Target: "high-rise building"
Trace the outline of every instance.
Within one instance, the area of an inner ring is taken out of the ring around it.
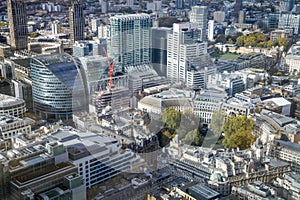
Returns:
[[[172,29],[171,28],[161,27],[154,27],[156,28],[152,28],[152,45],[151,49],[152,55],[152,63],[153,67],[159,75],[164,76],[166,76],[167,68],[167,40],[168,34],[172,33]]]
[[[56,21],[52,23],[51,26],[51,30],[53,35],[55,35],[61,33],[61,25],[59,21]]]
[[[216,11],[213,13],[214,19],[214,21],[219,22],[217,23],[221,23],[224,22],[225,18],[225,12],[223,11]]]
[[[193,23],[197,24],[198,28],[200,31],[199,39],[202,41],[206,41],[207,39],[207,25],[208,21],[207,19],[208,11],[207,6],[194,6],[191,11],[190,14],[190,22]]]
[[[298,35],[300,30],[300,15],[289,13],[281,13],[279,17],[278,28],[283,29],[293,29],[293,34],[294,34]]]
[[[208,39],[209,41],[213,41],[214,39],[214,20],[209,20],[208,23]]]
[[[183,24],[175,23],[177,24],[173,24],[173,33],[169,34],[168,33],[167,48],[167,78],[172,82],[178,82],[179,80],[179,67],[180,49],[180,45],[185,43],[189,38],[189,40],[193,40],[193,32],[197,29],[195,24],[187,23],[181,23]]]
[[[109,4],[108,0],[103,0],[101,3],[101,12],[105,14],[106,13],[108,12],[109,8]]]
[[[183,9],[184,7],[184,0],[176,0],[176,8],[179,9]]]
[[[10,30],[10,44],[12,48],[18,50],[27,49],[28,47],[28,34],[27,23],[26,6],[23,0],[7,0],[7,4],[8,18]]]
[[[237,19],[238,19],[239,13],[243,8],[242,1],[243,0],[236,0],[235,3],[234,8],[234,12],[233,10],[232,16],[236,18]]]
[[[118,15],[110,17],[110,23],[108,27],[107,43],[108,51],[109,56],[114,60],[115,64],[116,70],[125,70],[126,66],[139,65],[137,64],[149,63],[151,60],[150,46],[151,42],[151,20],[150,15],[142,13],[140,14]]]
[[[190,9],[194,6],[196,5],[196,0],[188,0],[189,9]]]
[[[85,21],[83,11],[83,7],[81,1],[82,0],[72,0],[71,6],[69,7],[70,33],[70,38],[73,43],[78,40],[84,40],[84,33]]]
[[[288,12],[292,10],[294,6],[295,2],[295,0],[281,0],[280,3],[280,12]]]
[[[83,79],[78,63],[68,54],[53,54],[49,55],[40,55],[33,58],[31,62],[32,90],[34,113],[46,118],[70,118],[75,111],[85,111],[87,104],[87,98],[85,86],[86,84]]]

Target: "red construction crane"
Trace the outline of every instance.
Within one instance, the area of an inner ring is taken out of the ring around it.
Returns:
[[[112,80],[114,68],[114,62],[111,63],[109,59],[108,54],[104,46],[103,48],[107,59],[109,70],[109,79],[110,77],[109,87],[112,88],[113,84]]]

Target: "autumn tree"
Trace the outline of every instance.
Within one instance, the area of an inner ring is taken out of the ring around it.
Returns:
[[[232,116],[226,120],[222,128],[225,135],[225,137],[222,143],[227,148],[233,149],[237,148],[244,149],[249,148],[254,142],[256,138],[252,133],[252,131],[254,127],[254,122],[252,118],[248,118],[247,116]]]

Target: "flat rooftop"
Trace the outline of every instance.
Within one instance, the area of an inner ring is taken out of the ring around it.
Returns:
[[[16,98],[12,96],[1,94],[0,95],[0,109],[3,109],[7,107],[15,106],[20,105],[25,103],[26,102],[22,99]]]

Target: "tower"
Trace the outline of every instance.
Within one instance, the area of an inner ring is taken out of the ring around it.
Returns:
[[[13,49],[18,50],[27,49],[28,47],[28,36],[27,23],[26,6],[23,0],[7,0],[7,4],[8,18],[10,30],[10,44]]]
[[[239,16],[239,13],[243,8],[242,4],[242,0],[236,0],[234,7],[233,15],[237,20]]]
[[[107,43],[109,56],[113,59],[117,69],[115,70],[121,70],[117,68],[123,67],[122,68],[123,71],[127,66],[129,66],[141,64],[150,63],[151,59],[150,47],[151,39],[151,20],[150,15],[142,13],[140,14],[118,15],[110,17],[110,23],[108,27]]]
[[[69,7],[69,11],[70,29],[70,38],[72,42],[73,43],[78,40],[84,40],[84,31],[85,21],[83,12],[83,8],[81,2],[81,0],[72,0],[71,6]]]
[[[207,22],[208,24],[207,15],[208,15],[207,6],[194,6],[191,11],[190,14],[190,22],[193,23],[197,24],[198,28],[200,31],[199,39],[202,41],[206,41],[207,39]]]

